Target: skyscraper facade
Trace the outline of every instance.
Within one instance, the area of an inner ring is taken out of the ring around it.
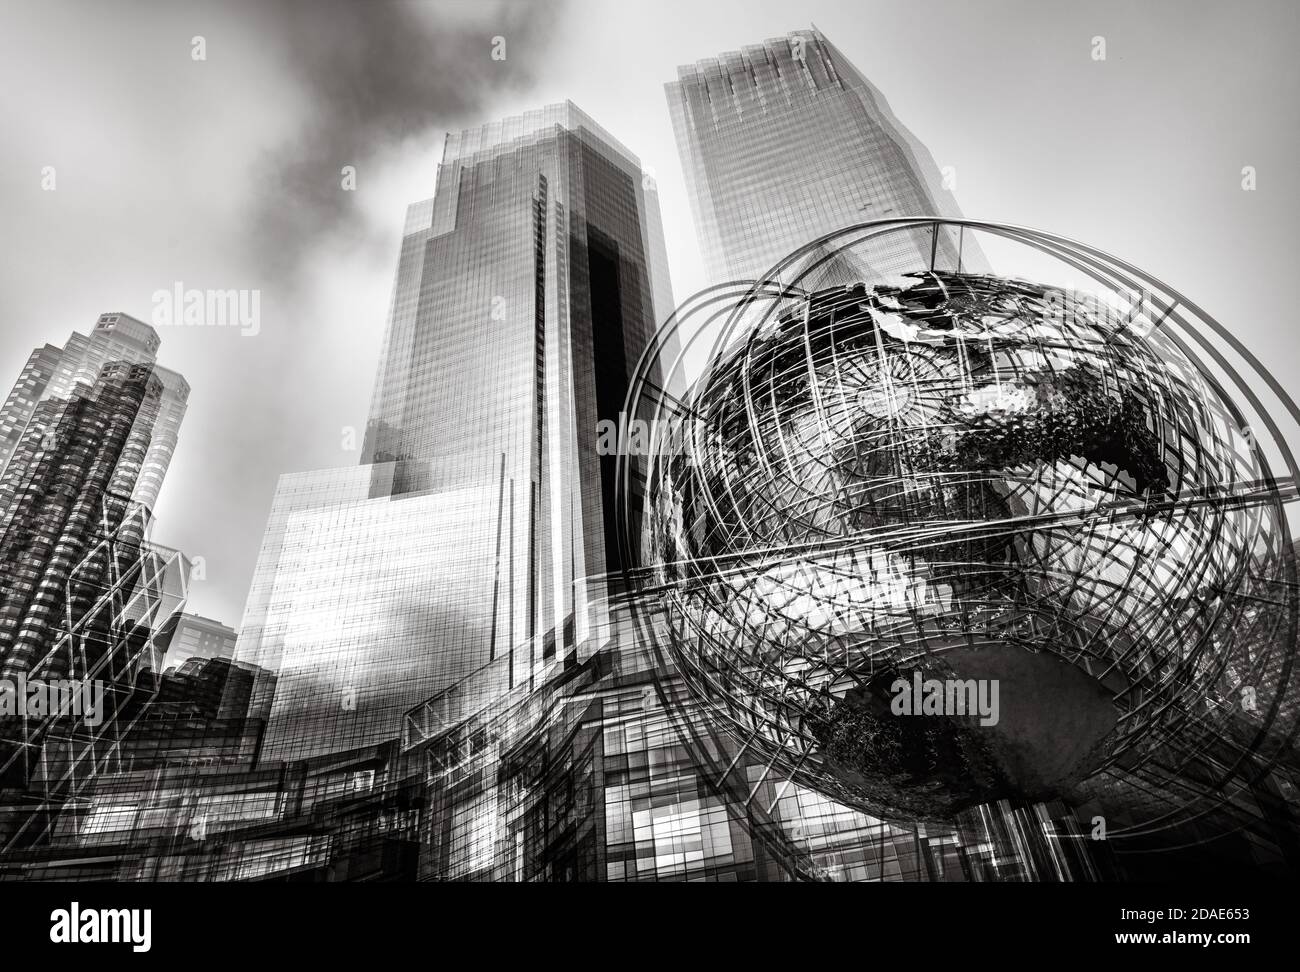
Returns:
[[[411,209],[389,330],[379,369],[366,446],[367,457],[405,463],[396,491],[452,488],[465,483],[497,485],[515,511],[514,547],[504,548],[534,574],[527,590],[517,590],[509,642],[560,629],[581,613],[573,591],[582,579],[617,567],[613,539],[603,508],[613,489],[613,458],[595,455],[598,421],[617,418],[632,367],[671,303],[657,205],[637,158],[570,102],[447,136],[435,199]]]
[[[570,102],[448,135],[434,198],[409,208],[360,467],[284,476],[279,485],[241,631],[237,656],[273,673],[253,695],[269,719],[263,759],[301,758],[391,739],[405,711],[499,657],[504,688],[530,682],[539,670],[573,654],[602,610],[608,575],[619,568],[613,508],[617,456],[597,454],[599,423],[617,421],[636,362],[671,302],[655,195],[636,157]]]
[[[710,283],[757,278],[792,251],[832,231],[869,220],[894,217],[959,215],[930,153],[892,113],[884,97],[824,35],[814,27],[678,68],[678,79],[666,85],[667,98],[696,228]],[[865,250],[873,271],[888,273],[935,259],[976,270],[983,258],[960,238],[925,227]]]
[[[163,387],[150,430],[148,446],[132,488],[132,498],[152,509],[173,455],[190,390],[184,377],[156,363],[161,340],[155,328],[123,313],[113,312],[100,315],[89,335],[74,332],[62,348],[48,344],[32,352],[0,411],[0,471],[5,467],[42,401],[69,399],[80,386],[83,391],[94,384],[104,365],[114,361],[147,365]]]
[[[2,443],[0,486],[0,670],[10,674],[37,671],[56,677],[65,677],[71,664],[68,653],[51,653],[55,634],[90,607],[110,565],[85,561],[102,537],[145,539],[158,493],[173,454],[189,390],[183,377],[155,363],[160,340],[153,328],[122,313],[101,315],[90,336],[74,333],[63,349],[45,346],[30,357],[0,413]]]
[[[0,414],[0,629],[0,681],[7,685],[63,680],[96,681],[103,689],[104,705],[95,720],[68,720],[62,712],[18,713],[10,706],[0,714],[0,778],[24,786],[39,772],[47,792],[65,799],[76,780],[84,781],[103,733],[118,730],[115,715],[142,673],[158,666],[172,617],[183,605],[189,564],[180,553],[151,543],[152,508],[173,453],[189,390],[183,377],[156,364],[159,337],[152,327],[123,314],[105,314],[89,336],[74,333],[64,348],[45,346],[31,355]]]

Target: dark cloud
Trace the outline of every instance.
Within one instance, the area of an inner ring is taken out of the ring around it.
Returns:
[[[254,17],[275,48],[280,48],[287,71],[303,85],[311,100],[290,141],[264,160],[263,192],[257,203],[256,246],[264,266],[292,276],[301,254],[325,233],[360,227],[361,214],[354,204],[357,194],[341,191],[342,166],[357,166],[359,188],[367,177],[367,165],[388,145],[423,134],[480,121],[497,96],[526,89],[542,64],[557,5],[525,2],[479,3],[463,0],[418,3],[383,0],[362,3],[333,0],[292,0],[256,6]],[[505,37],[505,60],[492,59],[494,37]]]

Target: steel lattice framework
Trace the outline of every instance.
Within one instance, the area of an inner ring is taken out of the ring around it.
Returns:
[[[1298,413],[1275,381],[1228,332],[1183,297],[1122,261],[1050,234],[975,221],[883,220],[834,233],[792,254],[761,281],[715,288],[685,305],[669,328],[702,321],[716,333],[706,369],[680,399],[651,382],[677,366],[648,356],[628,406],[656,429],[647,460],[625,460],[625,483],[644,484],[644,518],[628,518],[628,546],[643,562],[629,583],[660,598],[671,619],[665,657],[723,726],[781,776],[850,805],[886,816],[939,816],[961,803],[931,797],[936,785],[863,710],[858,701],[900,673],[952,671],[951,660],[979,653],[981,670],[1043,655],[1085,674],[1113,705],[1114,719],[1080,744],[1078,776],[1169,772],[1213,750],[1226,775],[1272,764],[1294,739],[1295,569],[1285,505],[1295,497],[1295,469],[1288,442],[1256,390],[1269,390],[1293,424]],[[926,265],[901,274],[875,275],[857,254],[865,241],[928,230],[934,234],[981,232],[1026,246],[1093,284],[1088,290]],[[956,759],[952,775],[985,773],[984,753],[960,737],[933,746],[922,763]],[[978,784],[961,791],[973,801],[1017,793]]]

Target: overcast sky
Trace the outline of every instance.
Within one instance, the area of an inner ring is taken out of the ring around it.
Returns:
[[[0,381],[7,389],[32,347],[88,331],[99,313],[116,309],[149,321],[153,292],[174,287],[260,289],[262,324],[255,338],[231,328],[163,328],[161,362],[185,374],[194,389],[175,460],[163,489],[154,539],[205,558],[208,577],[194,586],[190,608],[237,626],[278,474],[355,463],[360,453],[344,451],[345,428],[364,428],[406,203],[431,196],[444,132],[569,97],[642,158],[659,183],[675,294],[685,298],[704,282],[662,88],[682,64],[815,23],[882,90],[897,115],[957,177],[956,200],[967,216],[1025,224],[1082,240],[1127,259],[1184,292],[1230,327],[1300,396],[1293,296],[1297,186],[1300,5],[1290,2],[853,1],[685,2],[459,3],[59,3],[4,4],[0,43],[0,116],[5,127],[0,202],[4,220]],[[356,165],[357,191],[341,191],[339,170]],[[506,60],[491,60],[493,36],[506,37]],[[1242,167],[1256,169],[1257,190],[1242,190]],[[56,189],[42,190],[42,169],[54,166]],[[1096,36],[1106,38],[1106,61],[1091,58]],[[192,59],[193,37],[204,37],[206,61]]]

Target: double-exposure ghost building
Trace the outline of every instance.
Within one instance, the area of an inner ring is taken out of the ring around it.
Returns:
[[[134,716],[152,697],[171,630],[184,600],[190,564],[181,553],[151,542],[153,508],[177,442],[190,388],[182,377],[155,362],[160,339],[152,327],[121,313],[101,315],[89,335],[74,333],[62,348],[46,344],[32,353],[0,412],[0,729],[0,774],[8,807],[1,832],[5,841],[20,840],[32,821],[17,808],[49,810],[75,799],[121,756],[120,746]],[[89,708],[31,704],[52,687],[93,704]]]
[[[535,685],[547,669],[567,662],[605,626],[605,576],[619,568],[610,507],[615,486],[613,457],[597,456],[593,431],[601,420],[617,420],[631,373],[670,300],[654,193],[645,189],[638,160],[574,106],[566,103],[448,136],[434,199],[410,207],[360,467],[284,477],[277,492],[236,655],[276,674],[274,686],[254,702],[268,711],[263,758],[292,760],[390,740],[407,710],[498,661],[502,690]]]
[[[656,189],[635,155],[576,106],[566,102],[447,136],[433,199],[409,207],[359,464],[280,477],[242,621],[231,653],[184,650],[183,663],[154,681],[151,714],[117,751],[131,756],[87,778],[74,806],[47,800],[39,827],[13,811],[0,877],[208,880],[1081,880],[1142,874],[1142,855],[1124,857],[1091,836],[1102,808],[983,791],[943,812],[878,815],[781,764],[704,704],[664,647],[673,637],[672,597],[638,581],[649,520],[647,463],[600,448],[602,425],[621,426],[631,396],[649,387],[667,405],[681,404],[677,338],[657,338],[674,311]],[[841,258],[816,242],[868,219],[958,215],[932,158],[867,80],[818,30],[805,30],[680,68],[666,95],[711,291],[744,288],[796,250],[806,255],[786,272],[820,294],[809,306],[843,303],[865,276],[939,264],[958,274],[987,274],[986,256],[959,224],[918,222]],[[1212,845],[1247,868],[1285,867],[1298,850],[1286,826],[1289,777],[1276,776],[1236,793],[1225,810],[1238,834]],[[34,663],[22,640],[39,599],[0,614],[4,665]],[[1106,815],[1119,827],[1129,806],[1156,814],[1176,793],[1126,791]],[[167,400],[155,377],[109,372],[112,393]],[[6,471],[0,502],[33,502],[12,491]]]

